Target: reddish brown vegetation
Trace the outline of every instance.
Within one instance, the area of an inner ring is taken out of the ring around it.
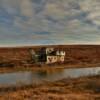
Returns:
[[[16,88],[18,87],[14,88],[2,89],[0,87],[0,100],[100,100],[100,76],[95,76],[97,77],[88,77],[73,79],[66,79],[50,83],[47,82],[47,83],[39,85],[34,86],[34,85],[24,87]]]
[[[54,47],[56,49],[62,50],[66,51],[66,55],[64,64],[71,65],[80,65],[80,66],[85,64],[89,65],[90,64],[94,66],[93,64],[99,64],[100,62],[99,63],[100,59],[100,45],[60,45],[62,46],[58,45],[56,46],[38,46],[28,47],[24,47],[8,48],[0,48],[0,66],[25,66],[23,65],[31,64],[31,56],[29,52],[29,48],[33,48],[36,52],[37,51],[41,48],[44,47]]]

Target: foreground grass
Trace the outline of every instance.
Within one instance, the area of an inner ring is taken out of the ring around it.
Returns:
[[[20,87],[4,88],[1,87],[0,90],[0,100],[100,100],[100,76],[94,76],[92,77],[83,77],[75,79],[64,79],[59,81],[53,82],[45,82],[45,84],[35,85],[26,86]]]

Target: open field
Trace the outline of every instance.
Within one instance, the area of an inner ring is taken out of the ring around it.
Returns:
[[[41,46],[25,47],[1,48],[0,49],[0,73],[12,72],[21,71],[29,71],[44,70],[55,69],[70,68],[89,67],[100,67],[100,45],[60,45],[62,46],[59,45],[55,46]],[[100,76],[94,76],[92,77],[82,77],[74,79],[63,79],[58,81],[52,82],[45,82],[44,84],[36,85],[33,84],[28,86],[18,87],[11,87],[5,88],[2,86],[0,86],[0,100],[100,100]],[[66,55],[64,63],[57,63],[49,65],[44,64],[44,65],[41,66],[41,65],[33,63],[31,59],[31,56],[29,52],[29,49],[32,48],[36,51],[43,47],[54,47],[55,49],[64,50],[66,53]]]
[[[83,77],[75,79],[64,79],[59,81],[53,82],[45,82],[45,84],[35,85],[19,87],[20,88],[15,87],[9,88],[0,88],[0,100],[100,100],[100,76],[94,76],[92,77]]]
[[[54,69],[54,67],[57,68],[67,68],[84,67],[99,67],[100,65],[100,45],[54,45],[56,46],[53,45],[49,46],[39,46],[23,47],[12,47],[6,48],[8,47],[2,48],[0,48],[0,72],[4,72],[8,71],[8,72],[16,70],[34,70],[45,68],[49,69],[48,68],[53,66]],[[64,50],[66,53],[65,62],[63,63],[57,63],[50,65],[45,65],[45,64],[41,67],[42,66],[33,63],[31,59],[31,56],[29,52],[29,49],[32,48],[36,51],[38,51],[43,47],[53,47],[57,50]]]

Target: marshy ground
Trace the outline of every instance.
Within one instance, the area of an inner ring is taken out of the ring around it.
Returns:
[[[65,79],[53,82],[45,82],[45,84],[35,85],[31,85],[27,86],[19,87],[1,88],[3,87],[1,85],[0,92],[0,100],[100,100],[100,76],[95,76],[91,77],[83,77],[75,79]],[[100,67],[100,45],[58,45],[56,46],[44,46],[47,47],[53,47],[58,50],[64,50],[66,53],[65,62],[62,64],[54,64],[49,66],[45,65],[43,66],[37,66],[33,63],[31,63],[31,56],[29,52],[29,48],[31,48],[35,50],[36,51],[38,51],[42,46],[25,47],[13,48],[0,48],[0,73],[4,73],[20,71],[32,71],[43,70],[47,69],[48,70],[52,68],[54,69],[65,68],[71,68],[90,67]]]
[[[76,68],[83,67],[99,67],[100,65],[100,45],[52,45],[46,46],[47,45],[43,46],[39,46],[23,47],[15,47],[7,48],[9,47],[1,48],[0,49],[0,73],[3,72],[10,72],[17,71],[30,70],[34,71],[32,70],[44,69],[48,69],[48,67],[63,68],[74,68],[78,67]],[[35,52],[37,52],[43,47],[48,48],[52,47],[56,50],[62,50],[66,52],[65,61],[62,63],[56,63],[52,65],[46,65],[46,64],[41,67],[45,67],[43,68],[40,67],[42,66],[40,65],[35,64],[31,58],[32,55],[31,55],[29,51],[31,47]]]
[[[84,77],[73,79],[64,79],[59,81],[51,82],[45,82],[45,84],[36,85],[32,85],[20,87],[3,88],[1,86],[0,91],[0,100],[100,100],[100,76],[94,76],[92,77]]]

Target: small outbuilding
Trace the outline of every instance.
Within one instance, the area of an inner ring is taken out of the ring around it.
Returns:
[[[38,59],[37,57],[38,61],[39,62],[47,64],[50,64],[58,62],[64,62],[65,60],[65,51],[57,50],[56,50],[53,48],[47,48],[43,47],[45,48],[41,48],[38,53],[39,54],[37,54],[31,50],[31,54],[33,58],[34,57],[36,60],[36,56],[34,55],[38,55]]]

